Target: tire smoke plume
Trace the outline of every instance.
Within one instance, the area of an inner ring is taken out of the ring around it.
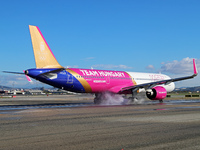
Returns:
[[[96,97],[94,101],[95,101],[95,104],[104,105],[122,105],[137,104],[143,104],[145,100],[145,98],[141,96],[139,96],[139,98],[134,100],[133,102],[132,99],[126,98],[122,96],[124,95],[109,93],[111,92],[105,92],[97,95],[96,96]]]

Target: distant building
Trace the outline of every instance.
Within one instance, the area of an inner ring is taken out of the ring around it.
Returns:
[[[7,90],[1,90],[0,93],[0,95],[7,95],[9,91]]]
[[[0,95],[25,95],[25,91],[24,93],[23,89],[19,90],[4,90],[0,91]]]
[[[44,94],[42,90],[28,90],[27,89],[26,94],[33,95],[41,95],[45,94],[45,92]]]

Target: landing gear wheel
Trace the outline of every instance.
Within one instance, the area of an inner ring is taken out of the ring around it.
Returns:
[[[132,102],[137,102],[138,100],[138,98],[134,97],[132,100]]]
[[[134,97],[129,97],[128,100],[128,104],[133,104],[138,102],[138,98]]]
[[[163,100],[159,100],[160,103],[163,103]]]
[[[94,99],[94,104],[100,104],[101,100],[100,102],[100,98],[99,100],[96,96]]]
[[[95,96],[94,100],[94,104],[100,104],[101,103],[102,95],[103,97],[102,93],[96,93]]]

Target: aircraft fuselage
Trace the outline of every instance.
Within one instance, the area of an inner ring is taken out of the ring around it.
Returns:
[[[84,69],[69,68],[65,69],[61,69],[58,71],[56,70],[60,68],[50,68],[46,69],[32,69],[26,70],[26,74],[31,77],[42,82],[67,91],[83,93],[99,93],[107,91],[114,93],[123,94],[130,94],[133,92],[131,91],[121,91],[122,88],[132,86],[143,83],[153,82],[161,80],[170,79],[168,76],[161,74],[138,73],[136,72],[114,71],[106,70]],[[175,88],[174,83],[172,83],[168,85],[163,85],[167,91],[168,92],[172,91]]]

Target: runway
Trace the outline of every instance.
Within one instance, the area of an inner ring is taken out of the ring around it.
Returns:
[[[200,149],[200,99],[192,100],[167,100],[162,104],[150,101],[145,101],[141,104],[117,105],[108,106],[102,105],[94,105],[90,96],[82,97],[51,96],[47,97],[21,97],[14,99],[0,99],[0,149],[86,149],[109,149],[107,150],[145,149]]]

